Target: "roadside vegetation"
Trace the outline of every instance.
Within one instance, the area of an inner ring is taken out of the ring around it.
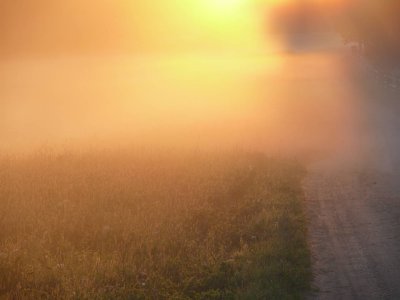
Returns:
[[[21,157],[4,157],[0,159],[0,298],[21,299],[286,299],[301,299],[310,288],[311,275],[301,184],[304,169],[295,162],[269,159],[260,154],[227,153],[221,154],[128,151],[56,155],[44,153]]]

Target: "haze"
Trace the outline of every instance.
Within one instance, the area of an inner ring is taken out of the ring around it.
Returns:
[[[287,39],[273,34],[269,25],[272,9],[288,1],[158,1],[156,5],[144,1],[70,1],[64,2],[19,0],[15,1],[2,1],[0,8],[1,67],[0,72],[1,117],[0,121],[1,145],[3,149],[22,150],[36,149],[44,145],[52,147],[139,145],[163,145],[176,147],[247,148],[283,153],[317,152],[351,141],[348,130],[357,119],[346,97],[357,97],[354,91],[344,91],[339,79],[344,81],[348,72],[340,59],[331,50],[338,46],[338,38],[327,29],[323,31],[323,37],[309,49],[302,42],[291,47],[303,48],[300,53],[288,54],[285,50]],[[318,104],[323,98],[324,106]]]

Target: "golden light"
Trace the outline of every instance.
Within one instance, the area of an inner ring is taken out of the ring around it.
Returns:
[[[228,13],[238,9],[248,1],[244,0],[211,0],[210,3],[213,7],[221,12],[226,12]]]

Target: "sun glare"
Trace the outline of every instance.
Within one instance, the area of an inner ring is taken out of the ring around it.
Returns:
[[[238,9],[245,3],[245,0],[215,0],[211,1],[212,5],[218,10],[227,12]]]

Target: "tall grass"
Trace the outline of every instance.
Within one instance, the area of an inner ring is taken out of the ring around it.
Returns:
[[[300,299],[309,288],[310,276],[310,264],[306,241],[306,230],[300,182],[303,174],[302,168],[297,163],[270,159],[258,154],[147,153],[135,151],[60,155],[45,153],[18,158],[0,158],[0,295],[5,298],[90,299]]]

